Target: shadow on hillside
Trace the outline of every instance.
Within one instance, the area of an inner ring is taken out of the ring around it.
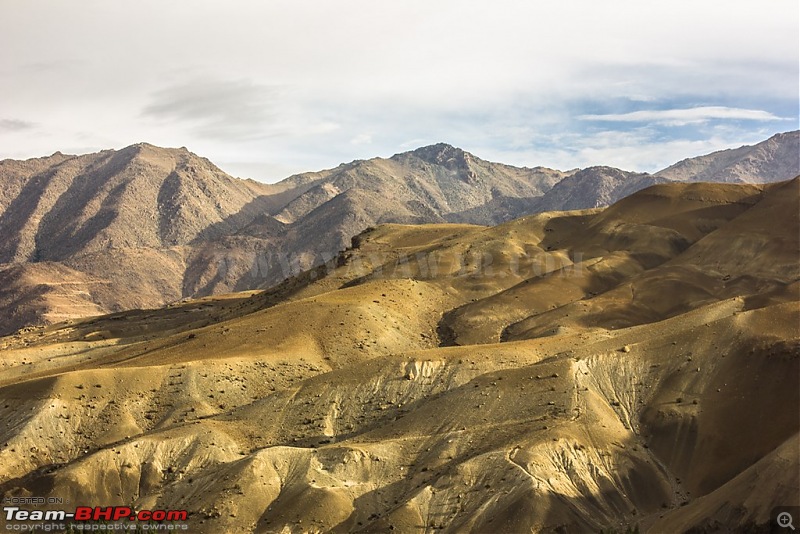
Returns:
[[[17,196],[0,215],[0,235],[4,235],[4,239],[0,241],[0,263],[8,263],[14,261],[15,257],[19,250],[22,231],[39,204],[41,192],[46,190],[61,167],[69,160],[58,164],[44,172],[33,176],[25,184]],[[21,258],[25,261],[39,261],[39,253],[35,248],[30,258]]]
[[[288,204],[306,192],[318,182],[314,181],[271,194],[260,195],[246,204],[237,212],[216,223],[211,224],[205,228],[192,240],[192,244],[202,241],[213,240],[232,233],[239,233],[255,222],[254,234],[246,231],[245,234],[254,237],[274,237],[283,232],[286,225],[275,219],[274,215],[278,213]],[[257,230],[266,230],[268,235],[260,235]],[[162,189],[167,185],[166,180]],[[163,196],[160,191],[159,197]]]
[[[128,182],[119,183],[108,192],[96,213],[81,225],[77,222],[80,216],[104,188],[123,169],[128,166],[135,153],[131,150],[123,150],[112,154],[97,165],[75,177],[65,192],[59,196],[52,208],[45,214],[39,226],[35,239],[39,260],[61,261],[80,251],[94,239],[114,221],[119,213],[116,206],[129,185]]]

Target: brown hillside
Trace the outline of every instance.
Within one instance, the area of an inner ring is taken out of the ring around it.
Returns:
[[[304,273],[266,291],[191,301],[160,310],[127,312],[36,329],[0,339],[0,476],[0,496],[52,495],[91,505],[190,510],[190,530],[200,532],[558,532],[639,529],[646,532],[767,530],[773,506],[800,505],[797,465],[800,418],[800,290],[797,268],[800,179],[776,185],[666,184],[648,188],[605,209],[538,214],[493,227],[466,225],[386,225],[364,232],[330,264]]]

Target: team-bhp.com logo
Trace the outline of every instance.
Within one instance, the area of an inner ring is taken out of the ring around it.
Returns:
[[[185,522],[188,518],[188,512],[184,510],[135,510],[129,507],[120,506],[98,507],[78,506],[73,513],[65,510],[25,510],[15,506],[6,506],[3,508],[6,522],[6,530],[19,531],[44,530],[64,530],[68,528],[79,530],[174,530],[176,526],[185,530],[186,524],[168,524],[164,522]],[[29,525],[23,525],[14,522],[31,522],[33,521],[51,523],[50,528],[33,528]],[[104,522],[112,522],[115,526],[108,525]],[[58,524],[66,522],[70,524]],[[173,528],[163,528],[169,526]]]

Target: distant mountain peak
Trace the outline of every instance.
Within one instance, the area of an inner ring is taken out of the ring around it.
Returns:
[[[445,143],[438,143],[436,144],[419,148],[409,153],[402,154],[398,156],[412,156],[432,165],[437,165],[455,173],[465,182],[470,183],[474,183],[479,179],[473,167],[476,157],[461,149]]]
[[[429,163],[443,165],[452,160],[461,161],[469,161],[471,155],[461,149],[445,143],[439,143],[422,147],[410,152],[415,156]]]
[[[763,183],[789,179],[796,176],[800,163],[800,130],[775,134],[766,140],[754,145],[745,145],[738,148],[721,150],[706,155],[684,159],[656,173],[657,176],[679,181],[697,181],[747,183]]]
[[[116,152],[136,154],[160,154],[164,155],[171,154],[171,155],[178,154],[188,155],[194,157],[201,158],[189,150],[185,147],[174,148],[158,146],[147,142],[137,142],[121,149]],[[110,150],[104,150],[103,152],[107,152]]]

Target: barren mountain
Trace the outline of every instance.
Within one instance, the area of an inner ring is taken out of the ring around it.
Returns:
[[[775,135],[764,141],[755,145],[720,151],[699,157],[686,159],[656,173],[657,176],[678,181],[697,181],[739,183],[767,183],[789,179],[796,175],[800,160],[800,130]]]
[[[198,242],[213,242],[242,228],[255,217],[275,207],[275,194],[283,188],[230,178],[208,161],[182,149],[163,149],[140,143],[122,150],[79,156],[55,155],[25,162],[0,161],[0,174],[5,194],[0,200],[0,275],[6,280],[0,300],[4,305],[2,332],[57,317],[84,316],[87,311],[101,312],[142,307],[157,307],[187,295],[182,286],[192,283],[190,267],[196,260]]]
[[[7,160],[0,162],[0,179],[5,184],[0,201],[0,274],[6,281],[0,299],[4,318],[0,334],[43,321],[134,308],[156,307],[184,298],[272,285],[335,254],[349,244],[351,237],[368,227],[383,222],[442,222],[445,215],[475,208],[498,198],[540,196],[564,175],[548,169],[523,169],[487,162],[448,145],[436,145],[385,159],[358,161],[331,170],[295,176],[273,186],[231,178],[208,161],[182,149],[163,149],[142,143],[121,150],[81,156],[56,155],[22,162]]]
[[[0,165],[2,180],[15,194],[6,196],[1,206],[0,230],[6,237],[0,247],[0,262],[59,261],[85,254],[117,248],[165,248],[176,245],[185,245],[202,236],[215,237],[231,233],[258,214],[269,210],[270,204],[267,199],[268,187],[256,182],[232,179],[209,162],[182,149],[163,149],[140,143],[119,151],[108,151],[84,156],[68,157],[59,154],[40,160],[44,167],[31,166],[32,173],[24,175],[14,171],[19,162],[3,161]]]
[[[0,461],[0,497],[51,496],[91,506],[125,505],[140,509],[187,509],[191,532],[560,532],[638,529],[647,532],[768,531],[772,507],[800,504],[800,243],[800,178],[784,183],[761,185],[666,183],[647,188],[606,208],[533,215],[493,227],[462,224],[384,225],[363,232],[334,260],[263,292],[207,298],[158,310],[125,312],[41,328],[0,339]]]
[[[581,170],[563,179],[540,198],[532,199],[526,207],[527,211],[517,212],[516,217],[525,213],[588,208],[606,206],[649,186],[670,181],[729,183],[768,183],[791,179],[800,174],[800,130],[776,135],[757,145],[716,152],[703,156],[686,159],[652,175],[644,173],[635,173],[607,167],[592,167]]]
[[[667,182],[667,179],[657,177],[644,173],[635,173],[609,167],[590,167],[576,172],[562,180],[540,198],[535,199],[532,203],[535,212],[582,209],[607,206],[637,191],[656,184]]]
[[[351,237],[369,227],[388,222],[410,224],[439,222],[497,224],[531,213],[605,206],[643,188],[675,177],[685,181],[722,180],[748,172],[747,181],[764,182],[791,178],[800,172],[797,151],[798,132],[778,135],[759,145],[687,160],[654,176],[597,166],[567,173],[544,168],[519,168],[485,161],[450,145],[438,144],[386,158],[354,161],[332,169],[296,175],[272,186],[230,177],[210,162],[183,149],[162,149],[146,144],[81,156],[54,155],[47,158],[0,162],[0,233],[0,276],[5,283],[0,291],[0,335],[26,326],[97,313],[156,307],[185,298],[267,287],[330,258],[350,244]]]

